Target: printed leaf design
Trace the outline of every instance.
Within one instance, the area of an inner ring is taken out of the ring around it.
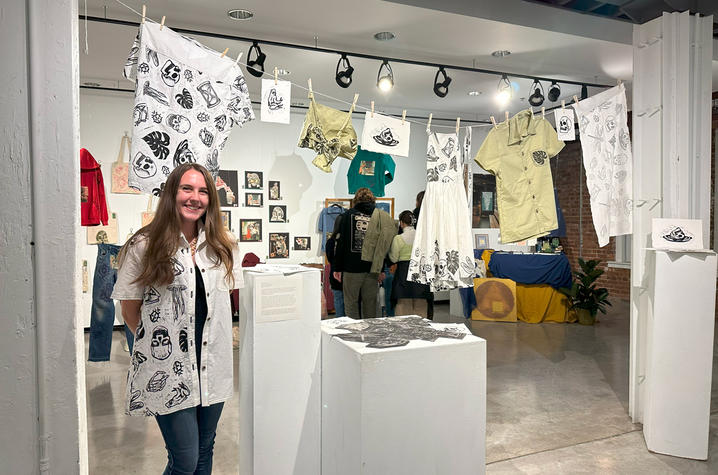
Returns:
[[[148,145],[156,157],[163,160],[166,159],[169,154],[169,150],[168,146],[170,141],[169,135],[164,132],[155,131],[143,137],[143,139]]]
[[[185,109],[193,109],[193,99],[189,91],[184,87],[180,94],[175,95],[175,99],[178,104]]]

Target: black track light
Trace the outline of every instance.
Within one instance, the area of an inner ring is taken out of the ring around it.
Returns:
[[[531,87],[533,91],[528,100],[531,106],[536,107],[541,106],[544,102],[544,94],[543,87],[538,80],[534,80],[534,81]]]
[[[254,41],[248,52],[247,59],[247,71],[252,75],[256,77],[262,77],[265,70],[264,63],[266,59],[266,54],[264,54],[259,46],[258,42]],[[253,61],[251,58],[253,50],[256,54],[256,57]]]
[[[547,97],[551,102],[556,102],[560,96],[561,92],[561,88],[560,87],[557,83],[556,81],[552,81]]]
[[[336,69],[336,73],[335,78],[336,82],[339,86],[343,88],[347,88],[351,85],[352,81],[352,76],[354,69],[351,65],[348,59],[346,54],[342,54],[337,64]],[[340,71],[340,67],[345,68]]]
[[[435,76],[433,90],[436,95],[441,98],[445,97],[449,93],[448,88],[452,80],[447,74],[443,66],[440,66]],[[439,83],[439,74],[443,75],[443,81]]]
[[[583,100],[588,98],[588,90],[586,85],[582,85],[580,99]]]
[[[394,80],[393,71],[388,61],[389,60],[384,59],[379,69],[377,76],[377,87],[383,92],[388,92],[393,88],[394,84]],[[382,70],[386,70],[386,72],[382,75]]]

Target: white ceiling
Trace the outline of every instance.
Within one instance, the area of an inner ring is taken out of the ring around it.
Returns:
[[[312,46],[329,49],[424,61],[440,64],[458,65],[594,83],[615,84],[617,79],[630,81],[632,73],[632,46],[625,43],[633,26],[628,23],[561,11],[559,18],[564,28],[556,27],[556,9],[512,0],[473,3],[495,5],[484,16],[504,19],[518,3],[531,6],[529,11],[515,17],[526,25],[526,13],[535,18],[534,27],[376,0],[241,1],[148,0],[148,17],[159,22],[166,14],[166,26]],[[446,70],[453,80],[446,98],[435,97],[432,89],[436,68],[394,63],[395,88],[384,96],[375,86],[380,61],[349,57],[355,69],[353,85],[347,90],[337,86],[333,78],[339,55],[264,45],[261,49],[267,54],[266,71],[272,71],[275,66],[292,71],[286,79],[305,87],[309,77],[316,92],[350,102],[355,92],[360,94],[359,105],[366,106],[373,100],[378,111],[397,112],[407,108],[409,115],[426,115],[430,110],[436,117],[481,119],[504,114],[493,100],[499,76],[452,70]],[[136,31],[133,27],[87,21],[88,54],[84,54],[85,22],[80,21],[80,81],[96,81],[112,87],[131,88],[131,83],[121,79],[121,70]],[[114,0],[87,0],[87,15],[134,21],[140,20],[138,16]],[[245,61],[249,43],[201,36],[196,36],[202,43],[219,51],[229,48],[230,57],[242,52]],[[513,79],[519,89],[508,109],[513,113],[526,107],[531,80]],[[226,13],[230,8],[247,8],[255,13],[253,20],[240,22],[229,19]],[[372,35],[379,31],[392,31],[397,37],[389,42],[377,42]],[[249,87],[257,98],[261,87],[258,79],[246,74]],[[306,92],[297,87],[293,89],[293,102],[306,102]],[[581,89],[563,85],[562,98],[568,100]],[[496,50],[509,50],[513,54],[504,58],[493,58],[490,53]],[[121,0],[139,12],[142,2],[138,0]],[[713,83],[718,86],[718,62],[714,61]],[[482,92],[479,97],[468,97],[470,89]],[[84,0],[78,0],[80,13],[84,12]],[[504,3],[508,8],[503,13],[496,6]],[[583,26],[586,36],[564,32],[581,32]],[[320,102],[331,103],[331,99],[319,97]],[[611,42],[601,37],[616,38],[621,41]],[[589,95],[600,90],[589,88]],[[483,14],[474,8],[472,15]],[[549,84],[543,83],[547,93]]]

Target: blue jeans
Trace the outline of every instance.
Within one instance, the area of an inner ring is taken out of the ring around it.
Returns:
[[[89,346],[89,361],[109,361],[111,348],[113,327],[115,316],[115,306],[111,296],[117,277],[117,255],[121,247],[110,244],[97,244],[98,251],[93,280],[93,297],[91,315]],[[125,324],[125,333],[130,351],[132,351],[134,338],[132,333]]]
[[[341,317],[345,315],[343,292],[342,290],[336,290],[332,289],[333,297],[335,312],[335,317]]]
[[[394,310],[392,307],[391,302],[392,284],[394,279],[394,275],[390,273],[388,269],[385,269],[385,278],[382,283],[382,287],[384,288],[385,296],[384,308],[387,317],[394,316]]]
[[[181,475],[185,474],[206,475],[211,474],[214,442],[216,433],[216,429],[223,407],[224,402],[207,406],[198,406],[174,412],[170,414],[155,416],[164,439],[166,448],[168,452],[168,463],[162,475]]]

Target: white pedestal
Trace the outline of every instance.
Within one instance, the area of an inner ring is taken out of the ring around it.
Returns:
[[[486,341],[469,334],[461,340],[440,338],[433,342],[416,340],[403,347],[384,349],[367,348],[366,344],[344,341],[332,335],[344,332],[335,328],[338,324],[356,322],[348,318],[322,321],[322,475],[395,474],[431,474],[474,475],[485,473],[486,383]],[[436,328],[456,326],[435,324]]]
[[[247,475],[315,475],[320,473],[321,441],[320,378],[320,271],[294,266],[303,271],[292,275],[284,275],[280,272],[264,273],[245,271],[245,287],[241,292],[240,300],[243,310],[240,316],[240,400],[239,417],[240,439],[240,474]]]
[[[643,430],[648,449],[655,452],[676,456],[704,460],[708,457],[708,443],[713,351],[717,261],[715,252],[698,253],[655,251],[655,280],[653,300],[653,319],[648,328],[648,359],[646,375],[646,405]]]

